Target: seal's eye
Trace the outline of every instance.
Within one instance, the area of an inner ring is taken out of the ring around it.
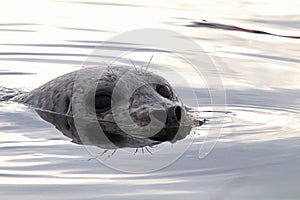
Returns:
[[[111,97],[107,95],[96,95],[95,98],[95,108],[97,112],[103,112],[108,111],[111,107]]]
[[[157,90],[158,93],[162,96],[166,98],[171,99],[172,97],[172,92],[169,86],[165,85],[159,85],[156,90]]]

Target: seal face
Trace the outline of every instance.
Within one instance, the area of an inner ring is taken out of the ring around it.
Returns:
[[[107,138],[112,142],[119,147],[132,146],[130,147],[147,146],[166,141],[174,142],[185,137],[190,132],[191,126],[178,133],[179,128],[186,119],[186,113],[184,105],[173,90],[170,84],[162,77],[153,73],[137,70],[138,69],[123,66],[107,67],[97,79],[95,90],[89,91],[89,84],[96,84],[88,82],[93,79],[89,78],[94,69],[85,69],[69,73],[53,80],[28,93],[17,96],[12,100],[31,105],[35,108],[40,116],[47,121],[53,124],[63,133],[77,143],[86,143],[85,137],[89,138],[87,142],[101,146],[101,141],[97,141],[89,135],[79,136],[74,121],[74,116],[82,111],[74,108],[80,104],[84,109],[90,111],[87,118],[96,116],[98,122]],[[79,102],[75,97],[76,92],[87,94]],[[159,125],[160,129],[155,132],[151,131],[152,128],[156,129]],[[85,79],[77,79],[81,75],[85,75]],[[82,81],[77,83],[78,87],[74,87],[76,81]]]

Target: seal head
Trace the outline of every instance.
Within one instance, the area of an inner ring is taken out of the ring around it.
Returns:
[[[147,146],[166,141],[174,142],[185,137],[190,132],[191,126],[179,131],[180,127],[186,122],[186,112],[183,104],[174,91],[169,83],[162,77],[154,73],[137,70],[138,69],[123,66],[107,67],[97,79],[97,83],[94,83],[95,79],[90,76],[100,69],[92,68],[88,68],[70,73],[57,78],[28,93],[17,96],[12,100],[31,105],[35,108],[40,116],[47,121],[53,124],[67,136],[73,139],[73,141],[80,144],[85,143],[83,137],[78,134],[74,121],[74,118],[79,112],[86,113],[84,121],[95,116],[107,138],[116,145],[120,147],[132,146]],[[101,143],[87,135],[89,143]],[[75,93],[84,94],[80,101],[76,97]],[[92,84],[96,84],[95,90],[87,87]],[[74,109],[74,105],[78,108],[79,103],[82,110]],[[79,84],[74,82],[79,80]],[[81,75],[85,78],[80,79]]]

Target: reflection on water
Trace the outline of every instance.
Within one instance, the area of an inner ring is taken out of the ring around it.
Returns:
[[[275,36],[284,37],[295,39],[300,39],[300,36],[292,36],[282,35],[271,33],[264,31],[257,30],[244,28],[239,27],[230,25],[207,22],[206,20],[201,21],[203,22],[193,22],[186,26],[193,27],[204,27],[218,29],[230,30],[235,31],[239,31],[252,33],[257,34],[262,34]]]
[[[120,173],[101,164],[89,154],[83,146],[72,143],[50,124],[42,120],[31,108],[11,102],[0,102],[0,145],[1,151],[0,164],[0,191],[1,199],[25,199],[40,198],[41,194],[46,199],[118,199],[122,198],[165,199],[298,199],[300,195],[297,186],[299,182],[299,121],[300,117],[299,74],[299,40],[249,32],[224,30],[204,27],[200,28],[186,27],[191,22],[205,20],[252,30],[257,30],[278,35],[299,36],[299,1],[293,0],[286,2],[272,1],[248,2],[241,0],[233,0],[226,3],[219,1],[191,1],[179,2],[169,1],[141,2],[129,1],[125,3],[120,1],[108,2],[91,1],[87,2],[73,1],[37,1],[32,0],[21,2],[7,1],[1,2],[0,27],[0,87],[8,89],[3,93],[14,95],[16,91],[29,91],[58,76],[78,69],[85,58],[101,42],[123,31],[140,28],[156,27],[174,30],[193,38],[214,60],[219,69],[227,96],[227,110],[235,114],[226,120],[218,143],[210,155],[202,160],[198,160],[198,152],[209,125],[202,126],[197,132],[174,144],[163,144],[159,152],[169,152],[165,155],[160,154],[161,161],[172,154],[172,150],[186,142],[193,143],[186,152],[172,165],[153,173],[139,174]],[[113,150],[105,152],[98,150],[100,160],[117,160],[119,165],[129,165],[135,160],[146,158],[151,162],[151,153],[130,151],[130,156],[117,151],[112,157]],[[210,98],[202,80],[193,82],[196,93],[202,103],[199,109],[203,111],[209,110]],[[117,43],[103,48],[118,48],[130,51],[135,50],[135,44]],[[185,71],[185,63],[175,62],[171,64],[182,68],[182,74],[192,80],[197,80],[194,74]],[[156,63],[170,64],[168,59],[163,61],[162,52],[156,51],[154,57]],[[145,58],[134,58],[136,63],[149,59],[149,55]],[[187,104],[192,104],[193,100],[186,97]]]
[[[91,123],[86,123],[83,129],[88,130],[78,134],[74,120],[73,116],[68,116],[60,114],[53,113],[45,111],[36,110],[40,117],[52,124],[67,137],[71,139],[75,143],[85,145],[91,145],[99,147],[103,149],[115,149],[128,147],[132,148],[136,148],[151,147],[165,141],[157,141],[146,138],[140,137],[135,137],[133,133],[132,135],[126,133],[119,129],[117,125],[113,122],[107,121],[97,121],[95,124]],[[178,140],[182,139],[183,136],[179,137],[183,133],[185,138],[185,136],[190,133],[190,128],[186,126],[185,134],[182,130],[179,135],[175,138],[170,138],[170,142],[174,143]],[[98,137],[103,133],[99,133],[98,129],[92,129],[91,127],[95,127],[99,126],[100,125],[106,137],[107,138]],[[174,135],[178,131],[176,128]]]

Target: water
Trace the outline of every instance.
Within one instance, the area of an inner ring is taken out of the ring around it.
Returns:
[[[0,79],[1,93],[7,88],[23,91],[29,91],[62,74],[79,69],[86,58],[100,42],[125,31],[140,28],[162,28],[176,31],[193,39],[201,46],[214,61],[219,70],[226,93],[227,110],[235,114],[226,117],[218,143],[208,156],[200,160],[198,155],[202,142],[202,134],[210,127],[203,125],[198,134],[192,134],[183,141],[193,143],[176,162],[162,169],[149,173],[123,173],[103,165],[88,152],[85,147],[73,143],[50,124],[42,120],[32,108],[6,101],[0,103],[0,145],[1,151],[0,164],[0,195],[3,199],[147,199],[298,199],[300,195],[298,187],[300,181],[299,168],[300,160],[299,153],[300,107],[299,78],[300,74],[299,63],[299,39],[247,32],[205,27],[192,27],[188,25],[202,20],[254,30],[258,30],[282,36],[299,36],[299,1],[227,1],[225,5],[223,1],[166,1],[144,2],[132,1],[111,3],[103,1],[32,1],[21,2],[9,1],[1,2],[0,27]],[[209,110],[210,98],[203,81],[197,79],[193,73],[186,72],[186,77],[190,77],[192,84],[201,103],[199,110]],[[136,154],[124,155],[109,151],[100,157],[101,160],[118,160],[120,165],[125,165],[136,159],[151,158],[151,154],[140,151]],[[164,60],[164,52],[152,51],[143,58],[139,53],[130,56],[138,64],[148,61],[153,53],[153,71],[157,63],[170,64],[185,64],[173,58]],[[178,148],[182,142],[172,144],[166,144],[161,153],[168,152],[161,159],[172,155],[172,149]],[[112,47],[128,49],[133,46],[119,43],[101,48],[108,49]],[[182,65],[176,65],[184,74],[186,67]]]

